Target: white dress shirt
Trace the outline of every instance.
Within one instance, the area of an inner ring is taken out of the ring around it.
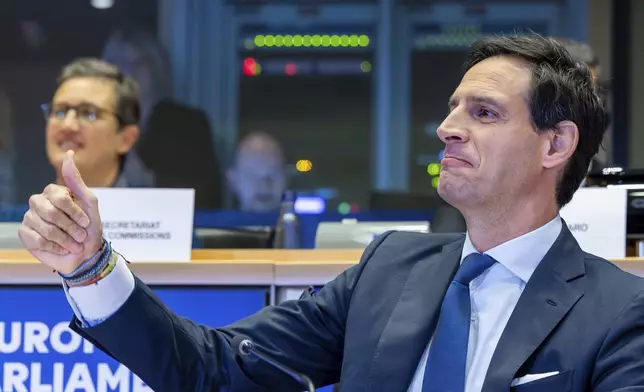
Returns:
[[[480,392],[482,388],[493,354],[510,317],[527,283],[540,262],[555,242],[562,228],[562,219],[557,217],[545,225],[535,230],[497,246],[484,253],[492,257],[498,262],[470,283],[471,312],[467,359],[465,392]],[[407,392],[421,392],[430,343],[425,350]],[[469,255],[477,252],[467,234],[461,257],[461,262]]]
[[[470,283],[471,307],[471,319],[467,358],[466,383],[465,392],[480,392],[493,354],[503,331],[518,300],[526,284],[542,259],[554,243],[561,231],[562,219],[557,217],[540,228],[502,244],[485,253],[499,262]],[[135,278],[120,255],[117,265],[110,274],[97,283],[89,286],[69,288],[64,285],[66,296],[76,315],[85,327],[96,325],[113,315],[127,300],[135,288]],[[407,392],[421,392],[425,367],[429,348],[428,344]],[[469,254],[477,252],[467,234],[460,262]]]

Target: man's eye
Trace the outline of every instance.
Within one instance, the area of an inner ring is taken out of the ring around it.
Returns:
[[[476,116],[480,118],[489,119],[494,118],[496,115],[496,113],[492,111],[485,108],[480,108],[476,110]]]
[[[79,116],[85,119],[90,121],[94,121],[97,119],[97,115],[96,111],[89,109],[80,109],[79,112]]]

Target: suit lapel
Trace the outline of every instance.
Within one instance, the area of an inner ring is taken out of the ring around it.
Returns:
[[[416,370],[423,352],[435,328],[443,298],[459,264],[464,240],[463,239],[444,246],[441,253],[436,253],[422,259],[413,266],[398,300],[380,337],[365,390],[372,391],[376,390],[389,392],[406,391]]]
[[[511,382],[522,365],[537,349],[582,296],[583,292],[573,287],[569,282],[585,274],[584,254],[568,229],[564,221],[562,231],[558,238],[537,268],[527,284],[504,330],[491,361],[482,391],[487,392],[509,391]]]

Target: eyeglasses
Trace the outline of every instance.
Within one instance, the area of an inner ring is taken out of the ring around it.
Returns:
[[[113,111],[88,104],[74,105],[62,105],[42,104],[41,107],[46,121],[54,120],[57,121],[63,121],[67,116],[69,112],[73,110],[76,114],[78,121],[84,123],[93,123],[106,115],[114,115],[121,124],[122,122],[121,117]]]

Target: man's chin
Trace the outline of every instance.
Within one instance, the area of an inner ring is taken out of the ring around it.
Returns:
[[[55,147],[55,149],[50,150],[50,156],[53,156],[56,160],[60,160],[62,162],[68,150],[63,149],[58,147]],[[81,154],[80,150],[76,149],[72,149],[74,153],[76,157],[80,152]]]
[[[65,156],[65,154],[61,154],[55,153],[57,154],[53,154],[49,153],[48,156],[50,164],[53,168],[57,170],[61,168],[63,160]]]
[[[449,204],[456,207],[463,199],[467,199],[470,195],[465,195],[465,191],[463,188],[462,184],[455,183],[452,179],[448,179],[444,180],[440,180],[437,188],[437,192],[440,197]]]
[[[442,184],[439,184],[437,191],[438,195],[446,202],[451,205],[455,200],[454,195],[449,190],[449,188],[446,189]]]
[[[49,158],[50,164],[57,170],[59,171],[66,156],[66,151],[57,150],[54,154],[49,153]],[[83,169],[87,166],[84,164],[85,160],[83,158],[82,152],[74,151],[74,161],[79,170],[83,173]]]

